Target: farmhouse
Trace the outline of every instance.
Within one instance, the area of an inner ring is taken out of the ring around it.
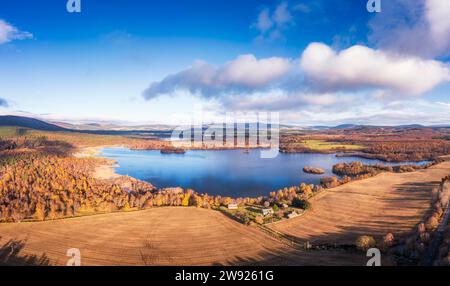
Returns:
[[[236,204],[228,204],[228,209],[231,210],[237,210],[238,209],[238,205]]]
[[[262,214],[265,216],[273,215],[274,213],[273,209],[271,208],[264,208],[266,209],[261,209]]]
[[[288,213],[286,217],[289,219],[291,219],[299,216],[299,214],[295,211],[291,211],[293,212]]]

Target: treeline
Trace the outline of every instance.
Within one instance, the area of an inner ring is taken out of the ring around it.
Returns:
[[[450,200],[450,175],[442,180],[441,184],[432,190],[432,209],[410,234],[396,237],[393,233],[388,233],[377,241],[372,236],[360,236],[355,243],[357,248],[365,251],[369,248],[377,247],[384,252],[395,258],[398,265],[423,265],[427,266],[430,262],[437,266],[450,266],[450,225],[448,225],[447,230],[443,238],[440,246],[437,250],[437,256],[434,261],[428,261],[432,257],[432,253],[435,249],[436,237],[440,235],[436,231],[447,207]]]
[[[438,250],[437,256],[434,263],[439,266],[450,266],[450,221],[449,221],[441,244]],[[443,209],[446,204],[447,206],[450,199],[450,175],[443,180],[443,182],[441,185],[441,191],[437,194],[439,203]]]
[[[261,196],[257,198],[253,198],[237,199],[235,202],[240,206],[246,205],[249,206],[256,206],[260,208],[271,208],[273,211],[273,218],[270,216],[266,222],[264,216],[260,214],[255,216],[250,212],[240,209],[232,215],[245,225],[253,222],[260,224],[273,221],[273,219],[278,220],[284,218],[286,214],[292,212],[291,207],[298,209],[307,210],[311,208],[312,206],[309,199],[317,193],[324,189],[318,185],[308,185],[303,183],[299,186],[293,186],[284,188],[270,193],[269,196]]]
[[[303,183],[299,186],[295,186],[284,188],[274,192],[271,192],[269,196],[265,201],[269,202],[271,206],[272,205],[281,205],[285,204],[290,206],[300,202],[298,200],[302,201],[306,201],[310,199],[314,194],[323,190],[323,186],[311,184],[309,185]]]
[[[450,176],[443,179],[439,187],[434,188],[432,192],[432,207],[431,211],[417,226],[416,230],[409,235],[400,238],[392,242],[391,247],[386,251],[395,256],[400,264],[413,265],[417,265],[424,261],[432,241],[436,234],[435,231],[436,231],[443,216],[445,210],[448,205],[450,197]],[[438,252],[438,256],[435,262],[436,265],[443,265],[450,266],[450,226]]]
[[[3,157],[9,153],[12,155],[18,154],[14,151],[20,150],[22,153],[26,149],[30,149],[36,153],[58,155],[62,156],[66,156],[70,154],[74,150],[74,146],[69,143],[63,141],[53,140],[49,140],[47,136],[24,136],[16,137],[12,139],[0,139],[0,151]]]
[[[365,165],[361,162],[358,161],[349,163],[339,163],[333,166],[332,170],[334,174],[341,176],[346,176],[355,177],[363,175],[369,175],[371,176],[376,175],[381,172],[387,172],[400,173],[413,172],[419,170],[428,168],[442,161],[439,159],[434,162],[432,162],[422,165],[404,165],[390,166],[378,164],[376,165]]]
[[[412,162],[431,161],[436,159],[441,156],[450,154],[450,142],[445,140],[418,140],[416,141],[411,141],[399,142],[395,141],[391,142],[378,142],[368,143],[369,146],[360,153],[356,154],[359,156],[370,159],[377,159],[389,162],[404,162],[408,161]]]
[[[350,163],[341,163],[334,165],[332,170],[332,172],[341,178],[335,176],[331,177],[325,177],[321,179],[321,185],[326,188],[334,188],[341,185],[348,183],[352,181],[361,180],[372,177],[384,171],[376,166],[371,166],[365,165],[360,162],[352,162]]]

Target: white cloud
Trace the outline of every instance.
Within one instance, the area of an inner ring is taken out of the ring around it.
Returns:
[[[259,110],[280,111],[291,110],[304,108],[310,106],[326,107],[331,106],[339,102],[347,102],[349,98],[344,98],[338,95],[325,93],[326,94],[302,92],[288,93],[282,90],[273,90],[273,91],[262,93],[257,93],[244,97],[238,95],[221,98],[222,105],[228,110],[242,110],[247,111],[252,110]]]
[[[257,60],[254,55],[244,55],[237,58],[237,59],[226,64],[224,67],[219,70],[218,76],[219,80],[225,84],[230,84],[241,85],[245,87],[261,87],[286,74],[290,67],[290,61],[284,58],[274,57]]]
[[[4,44],[10,42],[14,40],[18,40],[29,39],[33,37],[31,33],[18,30],[18,29],[5,21],[0,19],[0,44]]]
[[[268,88],[272,83],[286,75],[291,67],[291,62],[287,59],[276,57],[258,59],[253,55],[242,55],[234,60],[229,62],[218,68],[202,61],[195,62],[192,67],[178,73],[168,76],[161,81],[152,83],[144,92],[144,98],[151,99],[163,95],[169,95],[180,89],[188,90],[192,93],[207,97],[212,97],[219,96],[227,92],[251,91],[257,89],[261,89]]]
[[[436,125],[450,123],[450,114],[446,108],[421,99],[415,99],[413,100],[408,100],[389,102],[388,103],[367,101],[354,104],[349,109],[339,108],[334,109],[326,108],[319,109],[312,107],[307,107],[296,112],[292,111],[283,112],[281,115],[282,120],[287,123],[292,122],[307,126],[316,125],[326,125],[333,126],[348,123],[356,124],[381,125],[389,126],[394,125],[420,124],[429,125]]]
[[[160,81],[154,82],[142,94],[148,100],[164,95],[177,95],[181,90],[208,99],[213,98],[226,109],[255,110],[287,110],[302,109],[306,107],[327,108],[332,111],[343,110],[366,101],[390,102],[394,99],[393,95],[412,96],[419,96],[431,90],[441,83],[450,80],[450,68],[439,61],[422,59],[411,56],[402,56],[358,45],[338,52],[323,43],[312,43],[304,51],[300,59],[300,68],[296,68],[295,62],[289,59],[277,57],[258,59],[253,55],[242,55],[218,67],[202,61],[197,61],[189,68],[167,76]]]
[[[327,45],[320,43],[311,43],[303,53],[301,59],[301,66],[306,75],[318,86],[332,90],[341,90],[368,88],[369,87],[380,89],[385,89],[405,95],[420,95],[431,90],[442,82],[450,80],[450,73],[449,68],[440,62],[432,60],[425,60],[411,56],[407,57],[390,54],[380,50],[376,50],[363,46],[357,45],[339,52],[335,51]]]
[[[435,102],[439,105],[447,108],[450,108],[450,103],[448,102]]]
[[[426,0],[426,19],[429,24],[432,37],[439,50],[444,49],[450,49],[450,1],[436,0]]]
[[[345,102],[348,100],[342,100],[344,99],[340,98],[334,94],[325,93],[323,94],[297,94],[298,97],[306,104],[311,105],[326,106],[330,106],[339,103]]]

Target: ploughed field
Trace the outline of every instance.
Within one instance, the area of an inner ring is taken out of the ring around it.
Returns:
[[[412,230],[425,216],[431,207],[431,193],[433,188],[438,186],[442,179],[450,174],[450,162],[446,161],[431,168],[415,172],[398,174],[392,173],[383,173],[375,177],[350,183],[324,192],[311,199],[313,208],[303,216],[271,225],[273,229],[301,240],[309,241],[320,244],[325,243],[352,244],[356,239],[359,235],[371,235],[377,238],[390,232],[396,235]]]
[[[242,225],[230,219],[219,212],[204,209],[167,207],[134,212],[126,212],[35,223],[0,224],[0,246],[0,266],[11,253],[14,253],[5,264],[18,264],[37,263],[45,261],[55,265],[65,265],[68,259],[65,252],[71,248],[81,249],[81,265],[343,265],[364,265],[366,260],[365,253],[338,251],[316,251],[306,252],[295,249],[268,235],[257,228]],[[12,239],[16,243],[13,251],[10,247]]]

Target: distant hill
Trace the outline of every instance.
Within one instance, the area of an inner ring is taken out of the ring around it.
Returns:
[[[8,116],[0,116],[0,126],[14,126],[35,129],[35,130],[50,131],[69,131],[68,129],[45,122],[44,121],[32,118],[19,116],[12,116],[6,115]]]
[[[165,125],[159,124],[137,125],[122,125],[114,123],[102,122],[104,123],[98,123],[94,122],[90,123],[72,123],[56,121],[51,121],[51,123],[57,126],[76,131],[94,131],[94,133],[98,131],[107,132],[141,132],[164,131],[171,131],[176,126]]]
[[[350,124],[343,124],[333,127],[333,129],[354,129],[363,127],[362,125]]]
[[[409,129],[414,129],[429,128],[433,128],[433,126],[429,126],[429,127],[423,125],[417,124],[401,125],[393,126],[373,125],[368,125],[348,124],[343,124],[330,128],[331,129],[361,129],[380,128],[390,128]]]
[[[402,128],[426,128],[426,126],[419,124],[412,124],[408,125],[401,125],[395,127]],[[432,127],[431,125],[430,127]]]
[[[450,128],[450,124],[441,124],[439,125],[433,125],[429,127],[438,128]]]
[[[87,127],[87,124],[80,126],[71,124],[57,123],[51,123],[41,120],[28,117],[20,116],[12,116],[8,115],[6,116],[0,116],[0,126],[7,126],[28,128],[36,130],[45,131],[56,131],[75,132],[88,134],[105,135],[140,135],[138,134],[165,137],[171,135],[170,130],[129,130],[125,128],[122,130],[108,130],[108,127],[100,126],[102,127],[97,127],[94,125],[88,125],[92,128]],[[95,131],[93,127],[96,127]]]
[[[93,122],[78,124],[63,122],[48,122],[30,117],[7,115],[0,116],[0,126],[14,126],[46,131],[64,131],[85,133],[92,134],[115,135],[134,135],[138,134],[168,137],[175,126],[170,125],[156,124],[129,126],[106,122],[103,123]],[[361,130],[375,128],[388,128],[409,129],[432,128],[450,128],[448,124],[425,126],[418,124],[391,126],[360,125],[356,124],[343,124],[336,126],[324,126],[320,125],[307,127],[303,127],[294,125],[280,124],[280,128],[286,131],[297,130]],[[205,128],[211,126],[205,123]],[[247,123],[244,127],[248,127]]]

